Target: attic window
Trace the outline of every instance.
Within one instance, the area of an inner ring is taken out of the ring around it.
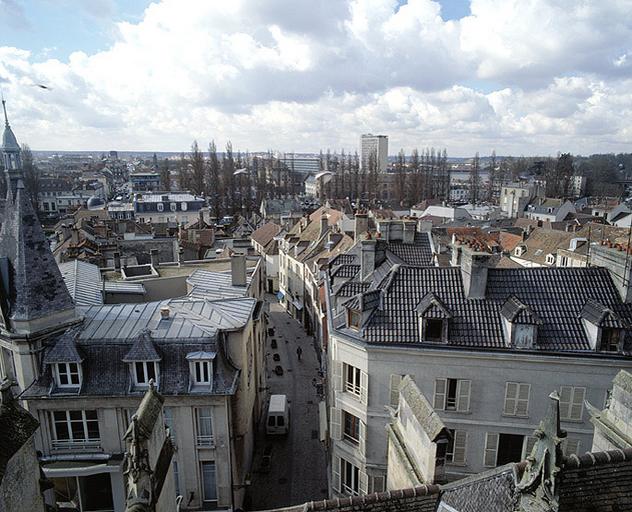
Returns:
[[[425,318],[424,339],[427,341],[441,342],[443,340],[444,320],[435,318]]]
[[[600,351],[605,352],[618,352],[619,350],[621,338],[621,329],[604,327],[601,331]]]
[[[134,367],[133,375],[135,385],[142,387],[147,387],[152,379],[157,386],[158,380],[158,370],[157,363],[153,361],[138,361],[133,363]]]
[[[352,309],[348,309],[348,326],[353,329],[359,330],[360,329],[361,321],[361,312],[357,310]]]
[[[163,212],[164,210],[164,204],[162,203],[157,203],[157,211],[159,212]]]
[[[546,259],[546,263],[550,265],[553,265],[555,262],[555,256],[552,254],[547,254]]]
[[[518,257],[522,255],[524,251],[524,247],[522,246],[517,246],[514,251],[515,256],[519,256]]]
[[[80,386],[81,382],[81,368],[79,363],[56,363],[56,378],[57,386],[61,388],[74,387]]]
[[[186,358],[189,362],[191,379],[191,386],[195,388],[199,387],[203,387],[206,389],[212,386],[213,378],[213,361],[216,356],[216,352],[210,352],[200,351],[187,354]]]

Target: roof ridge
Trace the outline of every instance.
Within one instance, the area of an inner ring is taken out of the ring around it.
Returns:
[[[626,448],[624,449],[618,449],[595,452],[587,452],[582,455],[576,455],[576,454],[563,458],[562,465],[563,469],[576,469],[593,467],[613,463],[632,461],[632,448]]]

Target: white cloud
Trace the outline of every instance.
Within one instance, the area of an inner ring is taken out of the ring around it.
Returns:
[[[236,148],[316,151],[322,147],[355,149],[360,132],[368,131],[389,133],[392,151],[426,145],[447,146],[449,153],[463,155],[491,151],[529,154],[562,150],[580,152],[626,150],[630,133],[623,120],[630,117],[631,67],[627,58],[632,40],[632,6],[629,0],[578,2],[574,0],[472,0],[470,16],[457,21],[442,20],[440,4],[431,0],[411,0],[400,6],[396,0],[333,0],[326,2],[279,0],[225,0],[186,2],[167,0],[149,5],[139,23],[118,23],[115,43],[106,50],[89,56],[78,48],[65,63],[11,47],[0,47],[0,77],[18,135],[37,149],[143,149],[186,150],[195,137],[205,146],[207,141],[232,139]],[[492,83],[496,90],[486,93],[459,84]],[[33,87],[37,82],[50,86],[50,92]]]

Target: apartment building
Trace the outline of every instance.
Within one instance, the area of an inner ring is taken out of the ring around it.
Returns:
[[[385,172],[388,165],[388,136],[382,135],[363,134],[360,138],[360,161],[361,169],[366,172],[369,168],[369,162],[371,158],[375,158],[375,164],[379,172]]]
[[[330,379],[328,386],[332,496],[355,495],[381,491],[387,483],[387,407],[396,408],[402,375],[410,375],[451,434],[444,453],[446,481],[525,459],[535,441],[532,434],[545,414],[546,398],[553,390],[559,390],[562,427],[569,433],[563,447],[566,455],[590,448],[593,430],[583,403],[603,404],[617,370],[632,367],[629,325],[632,318],[629,287],[630,270],[623,274],[624,266],[560,269],[496,269],[485,266],[489,255],[462,248],[461,268],[442,268],[396,264],[360,282],[353,279],[336,283],[337,269],[332,267],[327,285],[329,343],[327,348]],[[375,240],[363,240],[359,251],[370,270]]]
[[[185,297],[142,303],[77,306],[69,293],[32,206],[24,191],[19,145],[8,123],[3,136],[2,154],[8,181],[5,215],[0,232],[0,369],[0,382],[7,377],[40,425],[33,438],[45,476],[55,485],[46,495],[47,504],[68,506],[81,511],[125,511],[123,476],[124,435],[144,393],[153,382],[165,400],[165,418],[177,448],[170,471],[177,493],[183,496],[181,510],[211,510],[241,507],[252,456],[255,425],[265,401],[265,375],[262,350],[265,340],[261,302],[254,298],[262,293],[261,283],[247,280],[245,259],[241,258],[232,273],[219,276],[221,289],[232,289],[231,296],[213,295],[213,276],[206,275]]]

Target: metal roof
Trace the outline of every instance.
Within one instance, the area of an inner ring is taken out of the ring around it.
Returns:
[[[237,298],[245,296],[252,279],[251,275],[247,275],[247,286],[232,286],[232,276],[230,272],[225,273],[209,271],[198,269],[193,272],[186,280],[187,285],[192,287],[191,293],[189,294],[192,298],[199,299]]]
[[[70,294],[76,305],[83,306],[96,305],[103,304],[101,273],[98,266],[78,260],[58,264],[63,279]]]

